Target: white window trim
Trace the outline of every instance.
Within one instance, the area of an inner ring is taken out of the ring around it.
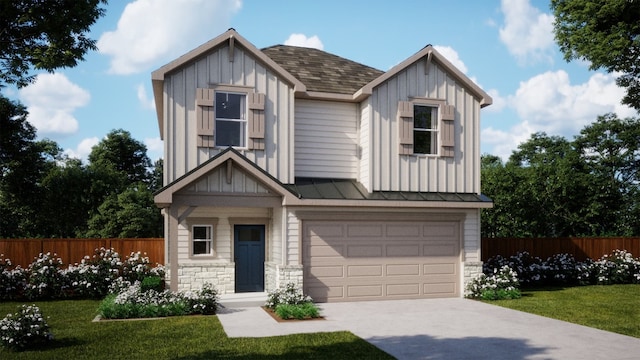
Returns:
[[[248,135],[248,129],[249,125],[248,120],[248,113],[249,109],[248,102],[248,92],[243,89],[245,88],[237,88],[229,86],[219,86],[214,88],[214,128],[216,131],[214,133],[214,148],[221,149],[227,148],[229,145],[218,145],[217,140],[218,133],[217,128],[217,121],[223,121],[240,122],[244,123],[244,146],[233,146],[233,148],[240,149],[248,149],[249,136]],[[216,97],[218,93],[240,95],[244,96],[244,110],[243,112],[245,119],[234,119],[220,118],[216,115],[218,114],[216,107]]]
[[[217,250],[217,228],[218,218],[191,218],[187,220],[189,251],[188,255],[190,259],[214,259],[218,257]],[[194,246],[193,228],[197,226],[203,226],[211,227],[211,248],[209,254],[194,254]]]
[[[446,103],[446,101],[441,99],[436,99],[415,97],[411,97],[409,100],[412,104],[412,106],[427,106],[436,108],[437,112],[436,123],[436,138],[437,140],[435,153],[415,153],[415,143],[414,146],[414,150],[412,155],[419,157],[440,157],[441,153],[441,131],[440,127],[441,123],[441,119],[443,107]]]

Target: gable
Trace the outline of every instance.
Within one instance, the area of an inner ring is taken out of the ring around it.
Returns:
[[[278,196],[280,195],[266,187],[263,183],[240,167],[231,160],[227,160],[224,164],[222,164],[176,193],[178,194],[220,194],[249,195]]]

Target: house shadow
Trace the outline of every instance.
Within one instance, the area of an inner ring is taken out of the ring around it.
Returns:
[[[498,360],[502,359],[517,360],[543,356],[551,349],[544,347],[533,346],[525,339],[490,337],[479,337],[475,336],[456,338],[441,338],[425,335],[409,336],[374,337],[366,340],[369,342],[398,359],[427,359],[431,360],[480,359],[487,359]]]

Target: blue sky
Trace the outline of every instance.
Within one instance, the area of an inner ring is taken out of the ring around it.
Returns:
[[[35,83],[25,88],[3,90],[6,96],[20,100],[30,111],[29,121],[38,129],[38,137],[53,139],[71,156],[85,159],[93,147],[113,129],[125,129],[147,146],[149,158],[156,159],[163,155],[152,98],[150,75],[152,71],[232,27],[258,48],[279,44],[314,47],[386,71],[430,43],[493,97],[494,104],[482,110],[481,134],[482,152],[502,156],[505,160],[519,143],[527,140],[533,132],[541,131],[571,139],[585,126],[604,113],[615,112],[621,117],[636,116],[634,111],[620,104],[624,91],[616,86],[614,75],[589,70],[586,62],[565,63],[552,37],[553,20],[548,1],[514,0],[453,1],[449,0],[351,0],[296,1],[292,0],[143,0],[129,1],[111,0],[106,13],[92,28],[92,38],[97,39],[99,50],[91,53],[77,67],[39,75]]]

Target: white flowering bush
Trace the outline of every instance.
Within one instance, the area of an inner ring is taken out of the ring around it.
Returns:
[[[281,304],[297,305],[307,303],[312,303],[313,301],[311,297],[303,294],[302,290],[296,287],[295,283],[289,283],[282,287],[272,291],[268,293],[268,297],[265,305],[267,308],[274,309]]]
[[[143,290],[140,281],[136,281],[126,288],[121,288],[119,292],[108,295],[100,304],[99,311],[102,318],[109,319],[142,318],[175,316],[195,314],[215,314],[218,306],[218,294],[211,284],[205,284],[201,291],[173,292],[169,290],[160,291],[153,289]]]
[[[269,292],[265,307],[271,310],[282,319],[306,319],[319,317],[319,310],[310,296],[303,294],[302,290],[297,287],[294,283],[288,283],[283,287]]]
[[[525,252],[521,252],[508,258],[497,256],[486,261],[483,265],[483,273],[489,275],[502,267],[507,266],[516,272],[522,284],[533,285],[564,285],[619,284],[640,283],[640,258],[634,258],[632,254],[624,250],[616,250],[596,260],[588,259],[582,262],[577,261],[571,254],[555,254],[544,261]]]
[[[15,300],[22,296],[22,293],[26,287],[26,277],[25,270],[19,266],[13,269],[12,268],[12,264],[10,259],[5,259],[3,254],[0,254],[0,300]]]
[[[519,289],[519,282],[517,273],[508,266],[504,265],[499,269],[494,269],[493,274],[489,275],[483,273],[470,281],[467,285],[467,297],[476,299],[491,300],[516,299],[521,297],[521,293]]]
[[[26,273],[27,279],[27,285],[24,293],[28,299],[45,299],[58,297],[62,292],[64,281],[62,272],[60,271],[63,264],[62,260],[55,254],[49,252],[45,254],[41,253],[29,266]]]
[[[80,262],[64,267],[61,259],[55,254],[48,253],[39,255],[27,269],[17,267],[11,270],[11,259],[0,259],[0,300],[19,300],[23,299],[36,300],[63,298],[102,298],[108,294],[112,288],[124,288],[149,276],[164,278],[165,272],[163,265],[152,267],[149,258],[138,252],[132,252],[124,261],[114,249],[98,248],[92,256],[85,256]]]
[[[28,347],[32,347],[44,344],[49,341],[53,340],[53,336],[47,323],[39,308],[34,305],[22,305],[19,311],[14,314],[9,314],[0,321],[0,339],[2,346],[12,350],[23,350]]]

